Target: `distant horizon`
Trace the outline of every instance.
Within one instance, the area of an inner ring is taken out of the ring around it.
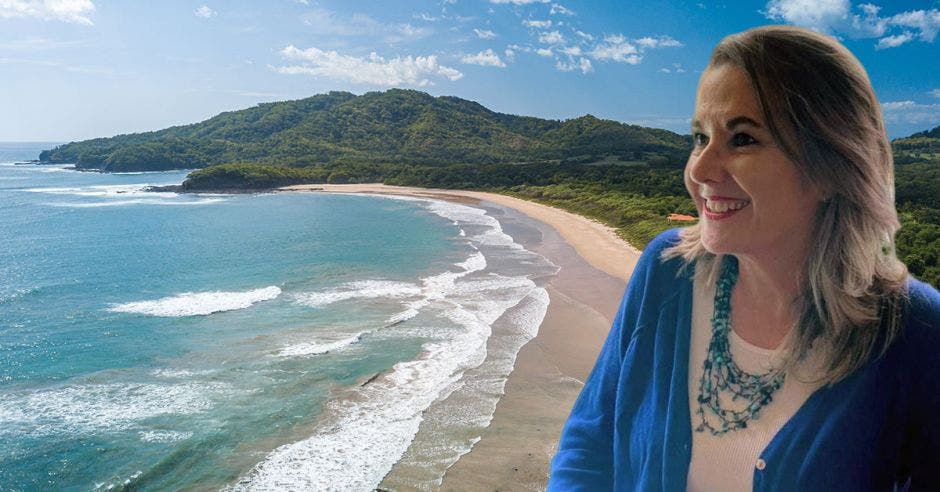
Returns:
[[[500,113],[564,120],[590,114],[600,118],[688,135],[697,81],[712,48],[725,36],[762,25],[785,24],[807,27],[837,37],[865,66],[882,106],[891,139],[940,126],[940,52],[935,44],[940,29],[940,0],[883,2],[859,0],[835,0],[808,5],[802,0],[664,2],[637,0],[622,3],[557,0],[403,0],[397,3],[285,0],[265,4],[167,1],[151,4],[106,3],[100,0],[22,1],[0,6],[0,103],[6,117],[0,121],[0,141],[76,141],[150,131],[203,121],[223,112],[249,108],[260,103],[301,99],[334,90],[361,94],[395,87],[469,99]]]

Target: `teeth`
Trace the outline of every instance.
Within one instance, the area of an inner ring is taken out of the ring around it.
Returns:
[[[750,202],[746,200],[738,201],[712,201],[706,200],[706,208],[710,211],[716,213],[724,213],[730,210],[738,210],[749,204]]]

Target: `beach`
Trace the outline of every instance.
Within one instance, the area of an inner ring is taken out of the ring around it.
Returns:
[[[549,462],[554,453],[563,424],[608,332],[627,281],[639,256],[639,251],[618,237],[611,228],[583,217],[555,208],[507,196],[483,192],[386,186],[379,184],[304,185],[282,188],[286,191],[311,192],[399,194],[453,201],[488,209],[500,222],[507,233],[526,248],[547,258],[561,269],[547,285],[550,302],[537,336],[521,349],[490,424],[472,450],[460,458],[445,474],[441,490],[542,490],[546,486]],[[407,471],[395,467],[379,488],[393,490],[406,489]],[[537,234],[513,234],[517,230],[536,230]]]

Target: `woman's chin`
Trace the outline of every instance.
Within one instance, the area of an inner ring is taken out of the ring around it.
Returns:
[[[706,251],[715,255],[722,254],[729,254],[734,253],[737,249],[734,241],[725,234],[718,234],[710,233],[706,229],[701,236],[701,242]]]

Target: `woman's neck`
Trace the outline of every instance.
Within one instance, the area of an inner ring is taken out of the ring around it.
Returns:
[[[739,266],[738,280],[732,293],[732,323],[734,331],[745,340],[756,346],[772,349],[778,346],[798,320],[798,314],[793,311],[794,301],[799,294],[803,282],[804,260],[798,255],[786,255],[757,257],[752,255],[737,255]]]

